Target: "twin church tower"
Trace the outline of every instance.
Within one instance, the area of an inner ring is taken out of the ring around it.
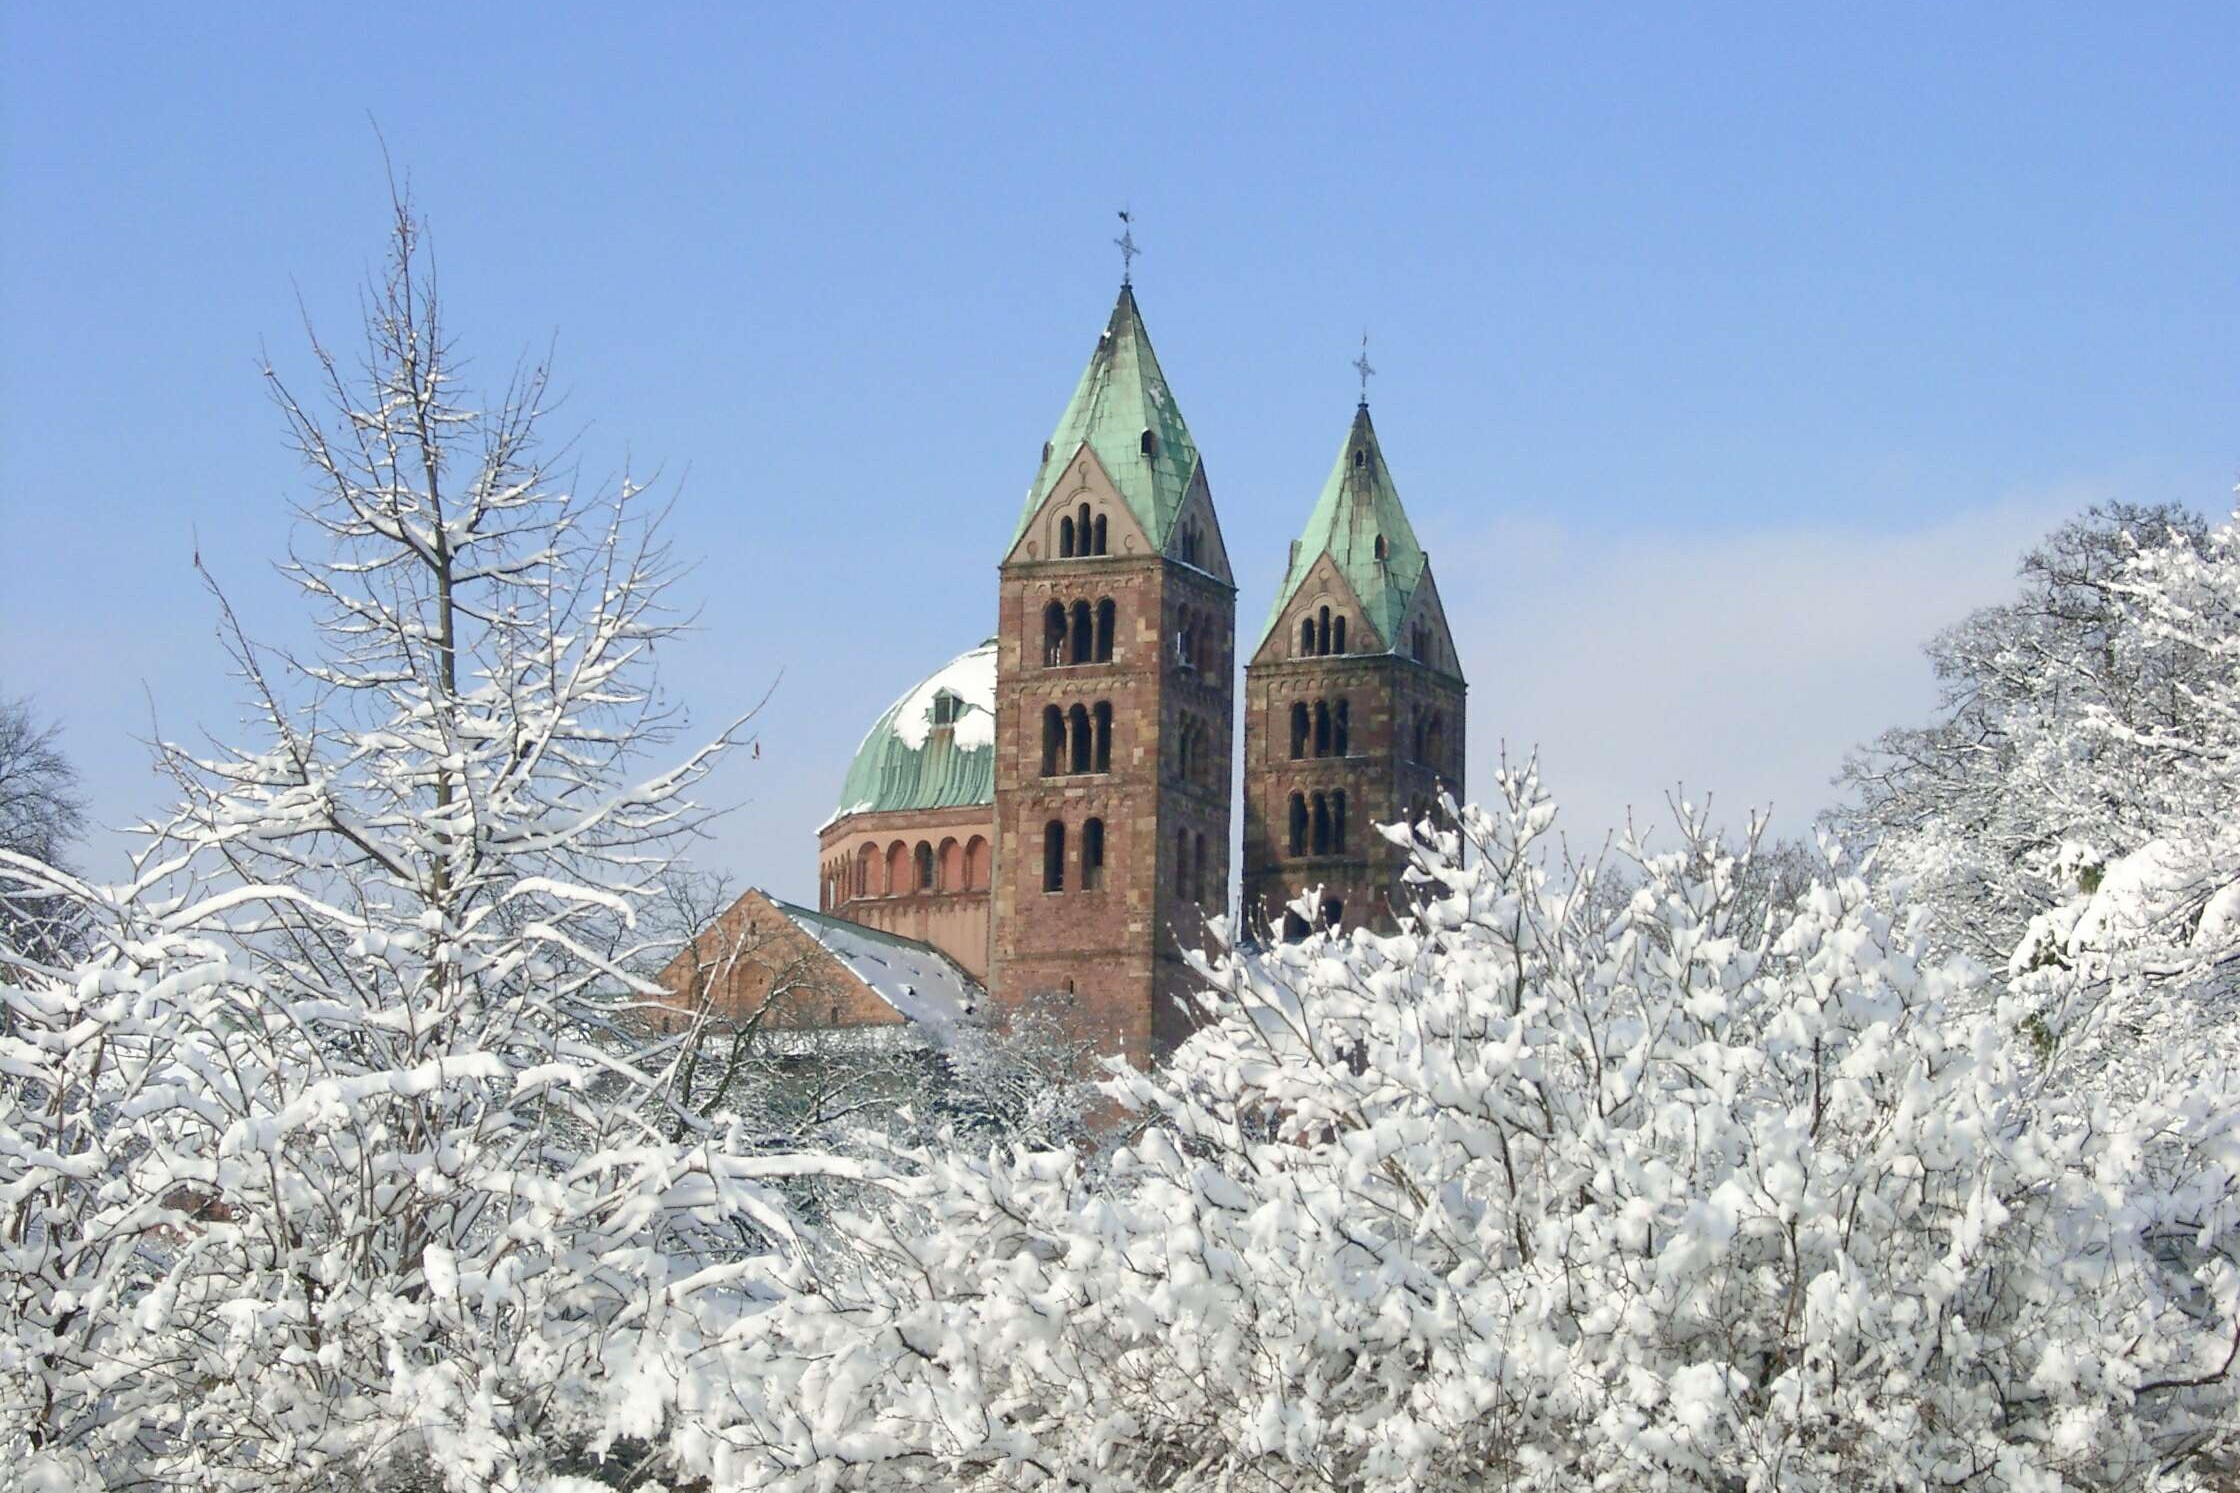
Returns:
[[[910,691],[873,726],[850,769],[837,814],[820,830],[820,924],[857,924],[870,935],[931,944],[980,981],[999,1006],[1058,995],[1100,1049],[1148,1062],[1186,1034],[1184,950],[1200,946],[1205,919],[1232,911],[1231,849],[1237,708],[1236,580],[1201,457],[1154,353],[1132,287],[1126,283],[1042,459],[1000,570],[997,634]],[[1246,936],[1298,936],[1306,925],[1293,903],[1314,893],[1316,916],[1334,926],[1389,926],[1407,856],[1375,826],[1420,816],[1463,783],[1465,681],[1425,554],[1406,515],[1363,402],[1286,567],[1273,609],[1243,668],[1242,914]]]

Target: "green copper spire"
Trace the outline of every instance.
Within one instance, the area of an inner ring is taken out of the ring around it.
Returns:
[[[1085,441],[1091,448],[1157,551],[1163,551],[1199,465],[1199,454],[1159,366],[1130,285],[1124,282],[1107,326],[1049,444],[1014,535],[1015,542]]]
[[[1348,436],[1295,551],[1261,638],[1262,644],[1318,559],[1326,553],[1354,591],[1384,650],[1396,648],[1403,619],[1425,570],[1426,560],[1391,479],[1365,402],[1358,407]]]

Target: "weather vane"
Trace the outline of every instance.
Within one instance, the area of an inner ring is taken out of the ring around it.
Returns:
[[[1366,329],[1362,335],[1360,355],[1352,363],[1360,378],[1360,403],[1365,408],[1367,403],[1367,391],[1369,379],[1376,371],[1370,363],[1367,356],[1368,336]]]
[[[1117,214],[1123,225],[1123,234],[1113,241],[1120,250],[1123,258],[1123,287],[1132,285],[1132,260],[1140,252],[1132,236],[1132,213],[1124,207]]]

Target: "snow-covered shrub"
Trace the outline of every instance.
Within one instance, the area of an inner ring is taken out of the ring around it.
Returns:
[[[1970,966],[1926,963],[1917,915],[1890,916],[1855,876],[1832,876],[1761,933],[1738,937],[1739,868],[1698,822],[1670,854],[1640,856],[1638,890],[1613,919],[1586,887],[1548,885],[1536,844],[1553,815],[1529,772],[1504,779],[1504,802],[1424,848],[1421,923],[1394,936],[1324,936],[1206,965],[1205,1027],[1159,1071],[1116,1078],[1141,1127],[1102,1175],[1065,1153],[916,1152],[884,1179],[893,1207],[835,1227],[832,1254],[705,1350],[640,1365],[680,1426],[682,1467],[721,1488],[2000,1488],[2204,1486],[2234,1468],[2240,1096],[2205,1081],[2119,1108],[2048,1095],[1996,1025],[1954,1020],[1949,1006],[1980,978]]]

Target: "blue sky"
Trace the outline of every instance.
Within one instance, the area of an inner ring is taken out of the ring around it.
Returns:
[[[2228,6],[1473,8],[430,6],[158,9],[21,4],[0,11],[0,552],[0,683],[63,719],[104,821],[122,822],[162,803],[137,737],[236,732],[237,698],[188,559],[196,541],[256,628],[288,637],[294,605],[270,575],[300,483],[255,370],[260,347],[304,370],[298,300],[329,339],[345,339],[384,225],[377,124],[434,230],[454,327],[488,374],[553,338],[589,475],[660,465],[680,494],[674,532],[703,628],[664,660],[671,690],[711,726],[781,677],[754,760],[716,785],[736,804],[708,858],[786,895],[814,893],[812,841],[863,726],[913,681],[993,627],[994,566],[1039,453],[1111,303],[1116,207],[1138,213],[1145,317],[1203,453],[1254,630],[1351,415],[1355,340],[1370,329],[1379,430],[1454,617],[1472,680],[1473,771],[1536,743],[1574,831],[1591,834],[1678,782],[1805,823],[1848,743],[1928,708],[1919,639],[2003,591],[2021,545],[2095,497],[2175,498],[2220,510],[2240,463],[2240,120],[2232,106],[2240,11]]]

